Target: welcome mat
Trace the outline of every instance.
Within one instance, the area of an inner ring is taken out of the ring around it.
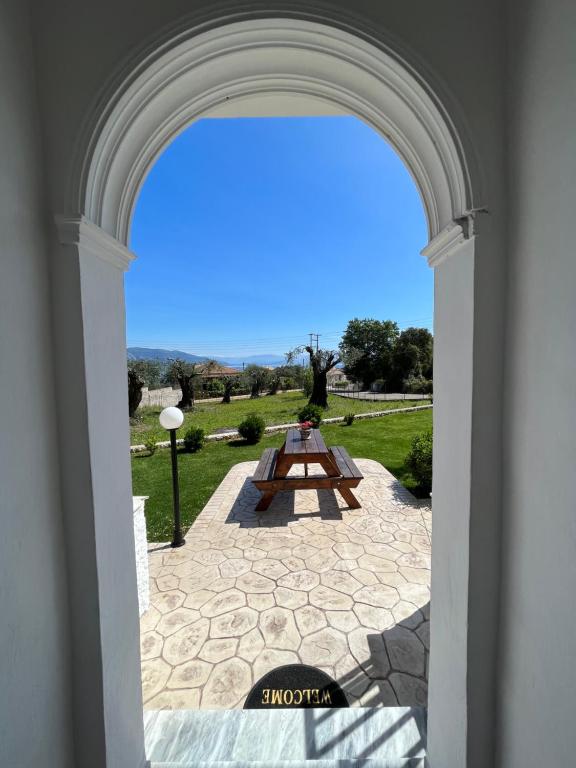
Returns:
[[[254,685],[247,697],[243,709],[312,708],[340,708],[349,706],[344,692],[337,682],[323,671],[314,667],[302,664],[291,664],[276,668],[265,675]]]

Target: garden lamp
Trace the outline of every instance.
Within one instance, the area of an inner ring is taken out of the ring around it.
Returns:
[[[170,432],[170,437],[172,472],[173,496],[174,524],[173,539],[171,545],[173,547],[181,547],[186,543],[182,533],[180,518],[179,487],[176,442],[176,431],[182,424],[184,420],[184,414],[178,407],[171,406],[162,410],[159,416],[159,420],[162,427]]]

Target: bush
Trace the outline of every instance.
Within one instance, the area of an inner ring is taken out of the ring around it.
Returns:
[[[355,414],[353,413],[347,413],[343,418],[345,425],[350,426],[353,422],[355,418]]]
[[[144,445],[148,453],[151,457],[155,453],[157,448],[156,443],[156,439],[153,437],[149,437],[144,441]]]
[[[411,471],[421,490],[428,493],[432,490],[432,431],[428,431],[414,437],[410,451],[407,457],[406,464]]]
[[[205,434],[204,430],[198,427],[191,427],[186,432],[183,439],[185,452],[194,453],[200,450],[203,446],[205,442]]]
[[[312,422],[314,428],[318,428],[322,421],[323,411],[321,407],[313,404],[307,404],[297,413],[297,417],[300,423],[307,421]]]
[[[245,439],[247,443],[252,444],[258,443],[264,434],[265,426],[264,419],[256,414],[249,414],[238,427],[238,431],[241,437]]]
[[[403,388],[405,393],[414,394],[431,394],[433,390],[433,381],[422,377],[409,376],[403,383]]]

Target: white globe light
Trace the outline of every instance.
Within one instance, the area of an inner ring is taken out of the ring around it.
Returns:
[[[184,420],[184,414],[179,408],[171,406],[164,409],[159,416],[160,425],[167,430],[177,429],[181,426]]]

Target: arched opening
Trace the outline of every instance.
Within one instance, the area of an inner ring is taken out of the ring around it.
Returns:
[[[131,260],[126,246],[135,199],[148,169],[168,142],[201,114],[225,115],[239,108],[252,115],[263,107],[266,113],[312,114],[341,113],[359,116],[389,141],[404,160],[420,190],[428,221],[429,243],[423,252],[435,270],[436,382],[434,500],[442,521],[435,533],[430,695],[430,748],[437,756],[466,753],[468,646],[468,573],[472,376],[470,357],[473,346],[474,242],[471,184],[461,145],[449,119],[429,90],[393,53],[347,31],[316,22],[276,19],[232,23],[207,31],[196,30],[153,53],[126,77],[120,90],[110,96],[105,114],[99,113],[88,145],[79,158],[77,175],[71,180],[68,210],[83,213],[59,217],[60,239],[66,250],[77,254],[80,291],[77,308],[83,319],[82,361],[86,390],[87,441],[93,499],[85,506],[86,522],[94,521],[91,565],[95,581],[91,585],[94,609],[89,624],[99,632],[90,642],[101,664],[78,675],[78,685],[93,688],[86,680],[93,674],[98,682],[95,696],[103,714],[102,747],[118,763],[142,754],[138,658],[134,571],[126,563],[126,549],[132,537],[131,522],[125,515],[130,495],[125,432],[120,425],[126,412],[124,377],[125,342],[121,271]],[[91,730],[90,707],[77,713],[79,732]],[[455,357],[461,362],[457,387],[451,375]],[[126,605],[133,601],[134,615],[126,621]]]

